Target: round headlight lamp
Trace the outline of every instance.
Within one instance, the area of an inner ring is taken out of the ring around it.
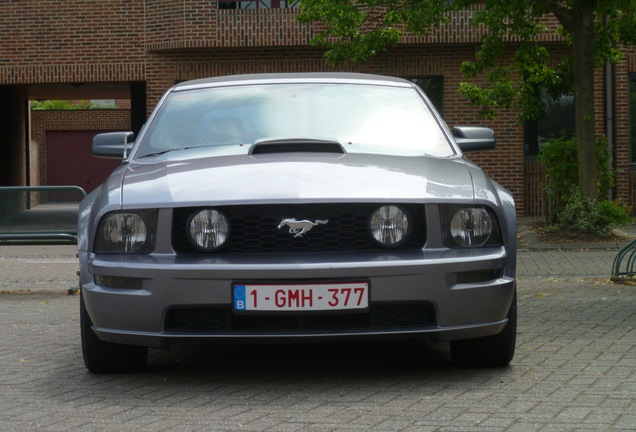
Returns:
[[[188,238],[191,244],[197,249],[204,252],[212,252],[217,250],[223,246],[228,239],[230,231],[230,226],[229,221],[223,213],[213,209],[203,209],[193,214],[188,220],[186,230]]]
[[[484,245],[489,239],[493,230],[493,224],[490,216],[484,208],[475,207],[477,208],[460,208],[451,219],[450,226],[450,234],[455,243],[462,247],[478,247]]]
[[[391,205],[385,205],[375,210],[372,214],[369,221],[369,228],[372,238],[383,247],[392,248],[398,247],[405,242],[408,237],[409,231],[409,216],[404,210],[397,206]]]

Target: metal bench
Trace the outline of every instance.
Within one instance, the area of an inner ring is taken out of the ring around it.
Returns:
[[[77,242],[77,222],[80,203],[87,194],[82,188],[75,186],[13,186],[11,187],[0,187],[0,240],[59,240],[73,242]]]

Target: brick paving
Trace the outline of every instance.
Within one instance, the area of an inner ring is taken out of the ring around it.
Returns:
[[[56,290],[64,291],[78,286],[77,270],[79,270],[78,261],[76,257],[77,245],[33,245],[29,246],[13,245],[0,245],[0,291],[31,290],[29,291]]]
[[[610,283],[609,277],[616,250],[558,251],[519,251],[519,330],[516,356],[509,368],[486,370],[456,368],[450,364],[447,346],[410,342],[382,342],[347,344],[250,346],[176,347],[169,351],[151,350],[149,371],[138,375],[102,376],[89,374],[83,367],[79,337],[78,296],[67,296],[66,289],[75,286],[77,266],[73,246],[0,246],[0,325],[0,431],[62,430],[111,431],[480,431],[636,431],[636,286]]]

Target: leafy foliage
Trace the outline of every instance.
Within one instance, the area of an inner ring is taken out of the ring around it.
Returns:
[[[524,0],[513,0],[504,2],[493,0],[487,0],[483,9],[475,10],[472,21],[475,26],[484,26],[487,30],[474,60],[464,62],[461,69],[466,79],[473,80],[483,74],[487,85],[465,82],[460,85],[459,93],[463,95],[473,104],[480,107],[482,117],[493,118],[498,108],[519,111],[522,119],[534,119],[539,117],[541,106],[536,90],[539,85],[563,87],[564,83],[569,77],[563,72],[568,70],[561,65],[554,68],[550,67],[548,49],[536,42],[539,36],[549,31],[539,18],[548,11],[537,2],[528,2]],[[511,51],[509,41],[514,38],[516,49]]]
[[[609,235],[613,226],[631,223],[630,208],[625,206],[619,200],[611,201],[606,199],[614,183],[615,174],[607,150],[607,139],[602,139],[597,141],[596,147],[599,170],[598,199],[592,199],[583,195],[577,185],[578,163],[576,138],[567,139],[563,138],[554,138],[543,144],[538,158],[544,165],[546,172],[546,180],[544,188],[548,202],[548,232],[569,232],[575,235],[579,233]]]
[[[559,209],[571,190],[576,187],[578,174],[577,151],[576,143],[575,139],[555,139],[553,138],[542,145],[539,155],[539,160],[543,165],[546,172],[545,179],[543,186],[548,203],[548,223],[555,223],[555,213],[554,209]]]
[[[559,33],[571,44],[574,23],[572,2],[553,0],[541,0],[530,2],[523,0],[486,0],[484,8],[476,11],[473,18],[473,25],[483,25],[488,31],[474,60],[464,62],[462,68],[465,78],[470,80],[485,72],[486,85],[463,83],[459,91],[472,103],[480,107],[483,116],[492,117],[498,108],[519,110],[522,119],[536,119],[540,113],[540,102],[535,95],[538,86],[569,87],[573,85],[572,55],[566,56],[557,63],[551,63],[548,51],[540,42],[542,34]],[[596,40],[588,40],[596,49],[596,65],[600,66],[606,62],[618,62],[622,57],[622,52],[615,47],[617,42],[632,43],[636,37],[636,0],[596,2],[596,9],[592,10],[596,33]],[[561,24],[557,27],[550,27],[545,24],[545,17],[551,13]],[[509,41],[514,41],[515,49],[511,52]],[[502,62],[509,55],[513,61],[506,63]]]
[[[88,100],[77,101],[73,103],[67,100],[46,100],[44,101],[31,101],[30,106],[31,110],[77,110],[100,109],[113,109],[116,107],[111,103],[103,104],[105,103],[98,103]]]
[[[325,29],[311,40],[314,45],[327,48],[325,56],[329,63],[336,64],[348,61],[363,62],[372,56],[384,51],[398,43],[402,34],[408,32],[421,36],[429,29],[449,21],[446,13],[469,5],[473,1],[465,0],[450,1],[446,0],[392,0],[388,1],[370,0],[300,0],[301,10],[299,17],[300,22],[321,21]]]
[[[610,236],[614,227],[624,225],[629,223],[633,223],[633,219],[630,215],[630,208],[625,206],[618,200],[613,201],[605,200],[600,201],[591,199],[583,195],[578,188],[574,188],[570,194],[565,197],[563,204],[558,210],[556,214],[556,218],[557,222],[545,228],[545,231],[549,233],[566,233],[571,236],[575,237],[581,234],[590,234],[608,237]]]

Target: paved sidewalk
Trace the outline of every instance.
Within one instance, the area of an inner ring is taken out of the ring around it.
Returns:
[[[18,290],[41,291],[53,290],[65,292],[78,286],[78,279],[77,272],[79,268],[76,245],[0,245],[0,291],[14,291]]]

